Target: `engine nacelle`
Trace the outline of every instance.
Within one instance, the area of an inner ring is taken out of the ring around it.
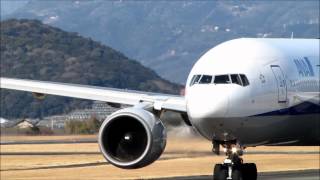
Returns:
[[[160,120],[152,113],[140,108],[125,108],[110,115],[103,123],[99,132],[99,146],[102,153],[106,160],[117,167],[128,169],[139,168],[149,165],[159,158],[165,149],[166,141],[166,131],[164,126]]]

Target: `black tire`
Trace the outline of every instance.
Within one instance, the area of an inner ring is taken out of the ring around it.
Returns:
[[[242,164],[242,174],[243,180],[257,180],[257,169],[255,164],[253,163],[244,163],[246,164]]]
[[[234,169],[232,172],[232,180],[242,180],[243,179],[241,169]]]
[[[257,180],[257,169],[256,164],[252,163],[249,163],[248,167],[249,165],[249,171],[251,176],[251,180]]]
[[[213,177],[214,180],[226,180],[227,176],[227,167],[226,167],[221,164],[216,164],[214,168],[214,172]]]

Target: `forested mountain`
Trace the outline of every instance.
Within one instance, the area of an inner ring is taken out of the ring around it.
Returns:
[[[21,18],[38,19],[45,23],[61,28],[66,31],[77,32],[82,35],[104,43],[122,52],[126,55],[134,58],[157,72],[163,77],[183,84],[190,69],[195,61],[207,50],[221,42],[235,38],[246,37],[289,37],[293,34],[294,38],[319,38],[319,1],[296,1],[292,0],[262,1],[192,1],[188,0],[174,1],[106,1],[102,0],[82,1],[54,1],[22,0],[20,4],[14,4],[14,11],[3,11],[2,18]],[[2,8],[8,7],[9,1]]]
[[[37,20],[7,20],[1,22],[1,77],[23,78],[50,81],[84,84],[108,87],[113,87],[127,89],[178,94],[181,87],[162,79],[153,71],[142,66],[139,62],[130,59],[118,51],[87,38],[82,37],[76,33],[65,32],[60,29],[44,24]],[[68,98],[53,96],[49,96],[41,102],[32,97],[31,93],[11,91],[1,89],[1,117],[39,117],[42,112],[43,116],[68,112],[73,109],[80,108],[90,105],[91,101],[77,100],[72,98]]]

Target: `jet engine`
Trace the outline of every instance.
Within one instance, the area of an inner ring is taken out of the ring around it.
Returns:
[[[160,120],[152,113],[141,108],[125,108],[110,115],[103,123],[100,129],[98,138],[100,150],[107,161],[120,168],[129,169],[141,168],[150,164],[157,160],[164,151],[166,143],[166,131],[164,126]]]

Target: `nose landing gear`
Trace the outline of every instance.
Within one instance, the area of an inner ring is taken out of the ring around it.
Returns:
[[[229,143],[231,144],[226,143],[228,144],[224,144],[225,149],[224,150],[227,156],[227,157],[222,164],[216,164],[214,168],[213,177],[214,180],[256,180],[257,178],[257,169],[255,164],[253,163],[243,163],[243,161],[241,157],[243,153],[243,149],[241,146],[234,144]],[[219,155],[219,145],[216,145],[221,143],[214,141],[213,144],[213,152]]]

